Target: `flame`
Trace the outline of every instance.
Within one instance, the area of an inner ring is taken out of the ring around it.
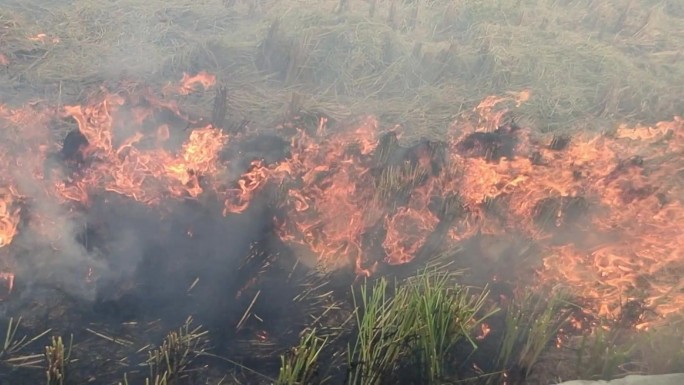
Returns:
[[[215,75],[202,71],[194,75],[191,75],[184,73],[179,85],[173,85],[169,84],[164,90],[165,95],[173,93],[180,95],[188,95],[196,91],[198,85],[202,87],[205,90],[215,85],[216,79]]]
[[[126,98],[113,94],[108,94],[102,100],[87,107],[77,106],[64,106],[64,116],[73,118],[78,123],[78,130],[88,143],[80,150],[84,159],[91,159],[94,163],[85,170],[81,182],[60,186],[60,193],[65,200],[75,200],[87,203],[88,189],[98,188],[120,194],[142,202],[153,203],[159,200],[160,189],[165,188],[167,193],[176,196],[198,197],[203,191],[199,180],[203,175],[216,173],[219,153],[227,142],[227,135],[210,125],[193,130],[179,152],[174,154],[159,148],[144,150],[136,146],[142,142],[152,140],[157,144],[162,143],[169,137],[168,126],[160,125],[151,133],[136,132],[121,141],[120,145],[114,146],[113,130],[116,126],[121,107],[127,102]],[[141,114],[136,118],[141,122],[145,120],[145,115]]]
[[[17,198],[17,194],[8,188],[0,188],[0,248],[4,247],[10,244],[17,233],[20,217],[20,208],[15,205],[15,202]]]
[[[491,331],[491,327],[486,323],[481,323],[480,326],[480,331],[476,337],[477,338],[475,339],[480,341],[486,339],[488,335],[489,335]]]
[[[11,244],[18,231],[18,227],[20,220],[20,208],[16,203],[19,197],[16,191],[11,188],[0,188],[0,248],[3,248]],[[0,271],[0,281],[3,282],[3,289],[0,293],[0,301],[4,300],[13,291],[15,275],[10,271]],[[0,257],[0,262],[4,262]]]
[[[176,98],[209,88],[216,82],[215,76],[204,72],[184,75],[180,82],[163,87],[160,98],[150,89],[127,83],[114,90],[102,89],[85,104],[53,108],[39,101],[14,110],[0,104],[0,124],[7,126],[0,149],[0,167],[7,171],[0,194],[0,247],[10,247],[20,225],[20,200],[28,193],[16,188],[16,169],[27,170],[48,195],[65,204],[76,201],[87,208],[93,195],[106,191],[154,206],[171,199],[199,199],[206,194],[221,201],[224,215],[237,215],[247,211],[267,185],[277,192],[277,206],[284,214],[274,219],[279,237],[293,247],[303,247],[315,255],[319,264],[331,269],[352,265],[359,276],[372,275],[380,264],[393,265],[408,263],[425,250],[433,234],[445,232],[441,247],[451,247],[478,234],[515,234],[537,244],[542,251],[533,284],[543,288],[565,285],[580,297],[591,300],[594,311],[601,316],[619,317],[626,301],[641,301],[661,317],[684,310],[684,235],[676,224],[684,222],[682,149],[684,144],[684,121],[680,117],[648,127],[621,126],[611,134],[584,134],[568,138],[550,138],[510,122],[509,111],[532,97],[529,91],[486,98],[469,114],[454,122],[443,145],[425,141],[415,146],[400,145],[401,127],[381,131],[381,123],[370,115],[349,126],[329,130],[327,117],[307,128],[295,122],[282,125],[278,133],[290,140],[290,156],[273,163],[256,158],[240,173],[221,154],[228,144],[239,143],[247,133],[234,136],[181,112]],[[73,143],[61,149],[69,168],[44,172],[47,154],[58,151],[51,125],[56,120],[74,122]],[[176,124],[158,118],[173,114]]]
[[[218,154],[227,142],[227,136],[217,129],[207,125],[207,127],[195,130],[191,133],[187,142],[183,144],[182,150],[177,157],[169,157],[167,162],[162,164],[165,166],[165,174],[170,178],[177,180],[185,187],[188,194],[192,197],[197,197],[203,192],[198,179],[200,175],[214,174],[217,170],[217,166]]]

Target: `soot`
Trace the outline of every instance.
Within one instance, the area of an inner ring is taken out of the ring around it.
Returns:
[[[95,201],[88,212],[88,233],[81,236],[85,247],[101,249],[109,269],[100,276],[94,311],[105,317],[114,317],[123,320],[158,317],[171,321],[181,319],[192,313],[211,324],[224,314],[235,314],[235,294],[257,273],[261,261],[249,260],[252,245],[261,242],[272,234],[271,223],[272,214],[266,206],[255,205],[243,215],[223,217],[213,205],[205,206],[193,201],[183,202],[163,207],[161,213],[154,208],[116,196],[106,196]],[[190,290],[195,279],[199,282]]]
[[[376,174],[384,168],[399,165],[406,163],[413,167],[420,165],[427,166],[430,175],[435,176],[441,173],[446,165],[447,153],[447,143],[440,141],[435,141],[423,138],[408,146],[403,146],[399,144],[398,138],[395,132],[391,131],[380,136],[374,155],[373,164],[373,170]]]
[[[518,143],[518,139],[516,133],[520,128],[514,124],[501,126],[491,132],[474,132],[465,137],[458,145],[459,152],[465,156],[483,158],[489,161],[497,162],[503,158],[512,159],[515,154],[515,149]]]
[[[535,224],[541,228],[547,230],[551,230],[561,228],[566,228],[575,224],[588,213],[589,207],[588,201],[583,197],[556,197],[543,199],[536,203],[533,209]]]
[[[89,145],[89,142],[79,129],[74,129],[67,134],[63,141],[63,145],[60,154],[61,160],[69,166],[73,168],[80,168],[84,166],[86,162],[85,151]]]
[[[221,159],[236,165],[237,168],[243,172],[248,170],[253,161],[260,161],[267,165],[275,164],[284,160],[290,156],[290,148],[289,143],[281,137],[274,134],[259,134],[241,140],[230,142],[221,153]]]
[[[549,145],[549,149],[556,151],[561,151],[565,149],[569,146],[571,140],[569,136],[565,135],[555,135]]]

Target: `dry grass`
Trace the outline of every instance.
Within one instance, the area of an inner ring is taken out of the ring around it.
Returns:
[[[3,37],[0,50],[10,61],[0,80],[3,89],[21,86],[60,94],[66,99],[78,97],[86,86],[128,75],[159,83],[178,79],[184,71],[208,70],[216,73],[229,90],[228,120],[249,120],[265,126],[283,117],[293,92],[301,95],[301,109],[342,119],[359,113],[374,113],[389,122],[404,124],[410,133],[421,134],[443,131],[456,114],[484,96],[529,87],[534,96],[521,112],[544,130],[580,125],[604,127],[614,120],[663,120],[681,112],[683,84],[674,80],[684,78],[684,69],[677,64],[684,46],[683,12],[677,2],[661,0],[638,2],[630,0],[442,1],[319,1],[265,0],[256,2],[208,0],[197,2],[182,0],[159,2],[84,0],[42,7],[39,0],[15,4],[0,15]],[[42,32],[48,35],[45,42],[30,41],[26,38]]]

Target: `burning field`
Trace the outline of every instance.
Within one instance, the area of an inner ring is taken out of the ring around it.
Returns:
[[[509,2],[321,1],[314,7],[284,0],[144,2],[9,0],[0,13],[0,320],[0,384],[341,384],[358,385],[467,383],[489,385],[547,384],[568,379],[610,379],[629,373],[658,374],[684,370],[684,172],[684,121],[681,115],[681,84],[663,79],[684,74],[677,64],[684,36],[677,28],[684,14],[676,5],[635,6],[631,1],[588,2],[589,12],[572,1]],[[650,125],[628,122],[667,120]]]
[[[684,297],[681,275],[684,268],[684,235],[677,224],[684,222],[684,157],[684,121],[678,118],[649,127],[626,127],[600,134],[544,136],[515,123],[515,108],[530,97],[528,91],[488,98],[453,122],[445,140],[419,140],[405,144],[401,127],[385,127],[371,115],[351,122],[294,113],[280,125],[266,132],[245,125],[229,131],[221,126],[220,108],[226,90],[214,90],[215,76],[201,71],[157,91],[131,81],[100,88],[84,105],[58,106],[43,102],[1,107],[2,141],[1,270],[2,300],[18,311],[41,296],[41,287],[54,287],[78,303],[95,303],[95,311],[123,321],[176,312],[177,321],[194,311],[215,330],[256,323],[253,307],[269,307],[269,270],[303,269],[320,277],[351,283],[360,278],[399,274],[437,260],[467,269],[465,282],[511,288],[499,294],[503,298],[526,286],[541,292],[566,291],[582,310],[573,315],[573,325],[582,331],[595,319],[619,320],[641,330],[683,313]],[[216,92],[214,115],[208,118],[181,111],[178,101],[191,93]],[[255,332],[268,341],[268,319]]]

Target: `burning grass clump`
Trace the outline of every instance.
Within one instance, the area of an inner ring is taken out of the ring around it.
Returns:
[[[413,191],[429,182],[430,178],[437,177],[443,172],[446,165],[446,142],[434,141],[423,138],[415,143],[408,145],[402,145],[399,141],[395,132],[389,131],[381,136],[372,155],[372,172],[374,176],[374,200],[383,202],[393,210],[401,206],[405,206],[410,198]]]
[[[534,221],[539,228],[549,231],[557,231],[560,229],[565,229],[574,224],[581,218],[589,212],[589,203],[585,197],[552,197],[543,199],[536,203],[533,209]]]
[[[616,339],[598,331],[572,330],[569,320],[581,313],[579,307],[569,302],[567,297],[561,293],[545,298],[529,291],[509,297],[497,291],[498,295],[507,297],[500,301],[501,310],[493,303],[498,300],[486,291],[474,291],[458,284],[460,274],[448,267],[436,268],[432,266],[420,270],[417,274],[393,281],[382,278],[353,287],[353,322],[342,327],[333,339],[312,329],[305,329],[298,345],[281,357],[280,384],[294,384],[328,381],[337,378],[329,367],[340,367],[340,351],[346,354],[346,375],[344,381],[350,384],[379,384],[384,383],[423,384],[463,382],[470,383],[547,383],[554,378],[611,378],[624,371],[625,365],[636,358],[637,347],[626,343],[637,341],[633,330],[623,329],[625,338]],[[586,372],[574,372],[573,359],[577,360],[577,368]],[[644,353],[648,345],[639,340]],[[581,346],[573,343],[583,338]],[[551,365],[548,360],[562,360]]]
[[[269,126],[287,116],[311,135],[334,120],[359,113],[375,112],[384,124],[402,127],[407,139],[436,137],[465,108],[484,95],[531,87],[535,96],[522,110],[551,130],[587,119],[649,119],[678,112],[681,91],[669,79],[684,74],[676,65],[683,38],[681,31],[670,29],[681,15],[666,15],[660,7],[617,0],[591,4],[592,14],[570,2],[539,1],[533,6],[510,1],[450,2],[372,2],[367,13],[360,2],[334,1],[338,7],[301,9],[287,1],[230,3],[175,0],[164,3],[77,1],[40,14],[35,25],[15,22],[12,14],[0,14],[0,75],[8,81],[0,89],[29,86],[55,96],[57,110],[81,94],[82,88],[125,76],[120,70],[146,75],[148,83],[173,81],[186,71],[208,70],[219,75],[221,85],[211,119],[214,125],[245,132]],[[281,297],[289,286],[280,281],[266,290],[267,270],[280,259],[268,253],[253,256],[239,269],[225,263],[225,254],[207,246],[206,238],[229,238],[222,248],[237,248],[222,223],[200,219],[168,232],[167,239],[187,239],[186,254],[195,254],[193,261],[173,266],[164,252],[151,251],[141,272],[166,279],[148,280],[131,294],[155,292],[157,301],[177,306],[190,303],[215,316],[211,323],[220,343],[230,342],[229,354],[258,356],[258,363],[282,353],[281,345],[298,344],[296,349],[282,354],[278,383],[325,381],[324,368],[346,363],[349,384],[373,384],[387,382],[435,383],[465,377],[460,369],[474,362],[456,353],[476,347],[475,329],[489,316],[484,294],[468,290],[453,281],[452,273],[428,269],[415,277],[391,283],[385,277],[354,292],[354,313],[335,330],[323,324],[339,307],[326,301],[270,303],[263,298]],[[467,183],[421,189],[434,177],[446,174],[445,144],[425,138],[412,147],[402,147],[393,131],[382,137],[373,154],[364,153],[360,142],[344,143],[330,170],[321,166],[313,191],[334,192],[327,187],[373,186],[371,193],[343,208],[349,189],[330,201],[326,212],[344,236],[362,221],[348,213],[364,212],[369,201],[383,201],[382,214],[359,233],[400,231],[375,237],[392,241],[411,252],[393,263],[420,262],[447,234],[451,223],[482,203],[488,216],[501,216],[515,197],[517,183],[534,182],[536,178],[478,185],[496,165],[517,160],[515,128],[511,125],[469,134],[454,154],[481,167]],[[533,375],[569,315],[564,299],[523,296],[507,307],[495,341],[496,367],[484,371],[494,381],[524,382]],[[645,371],[658,365],[647,356],[655,347],[612,332],[634,327],[644,306],[631,300],[620,325],[594,331],[580,344],[577,376],[602,379],[620,374],[627,363],[641,358]],[[160,347],[149,351],[147,382],[162,385],[186,378],[191,359],[204,350],[188,341],[202,332],[187,327],[168,335]],[[11,322],[0,360],[11,367],[47,364],[48,383],[60,383],[75,372],[66,367],[72,356],[58,338],[53,340],[44,355],[23,355],[25,339],[15,342],[17,327]],[[273,167],[290,158],[284,138],[268,134],[235,141],[223,160],[236,160],[236,175],[260,170],[253,160]],[[589,197],[553,193],[550,199],[529,199],[534,224],[546,230],[565,230],[587,212]],[[345,236],[326,251],[335,259],[366,254],[364,240]],[[61,155],[79,168],[88,168],[78,149],[89,142],[75,134],[65,140]],[[560,135],[531,155],[535,167],[554,151],[572,150],[577,144]],[[185,288],[168,289],[167,281],[203,273],[197,297],[187,298]],[[116,296],[115,301],[97,299],[95,312],[127,310],[126,318],[137,311],[135,303]],[[656,194],[652,183],[620,192],[625,205]],[[259,173],[231,181],[229,198],[240,187],[259,187]],[[619,165],[606,183],[630,166],[651,170],[640,156]],[[304,227],[306,236],[331,235],[323,220]],[[511,187],[492,197],[465,193],[470,186],[475,189]],[[359,261],[357,273],[376,274],[377,258]],[[664,364],[656,370],[675,369],[682,350],[673,342],[671,367]],[[310,318],[280,321],[307,306]],[[205,95],[189,98],[198,110],[210,104]],[[380,254],[387,260],[399,254],[390,242]],[[131,147],[111,159],[133,158]],[[517,258],[509,251],[496,253],[505,261]],[[200,215],[197,203],[183,215]],[[163,229],[161,222],[151,221],[144,227]],[[194,167],[185,170],[194,178],[199,171]],[[281,184],[283,201],[291,193]],[[411,199],[428,198],[410,208]],[[183,183],[184,187],[204,187],[198,183]],[[301,200],[313,209],[319,202]],[[661,207],[669,199],[662,189]],[[410,211],[433,215],[412,217]],[[164,276],[161,266],[176,274]],[[197,268],[204,259],[210,269]],[[189,128],[166,123],[180,131]],[[441,180],[461,182],[449,176]]]
[[[516,127],[504,127],[499,127],[495,130],[490,132],[475,132],[470,134],[458,143],[458,148],[465,156],[476,157],[480,157],[493,162],[499,162],[502,158],[511,159],[514,157],[514,150],[517,144],[518,137],[515,135]]]

